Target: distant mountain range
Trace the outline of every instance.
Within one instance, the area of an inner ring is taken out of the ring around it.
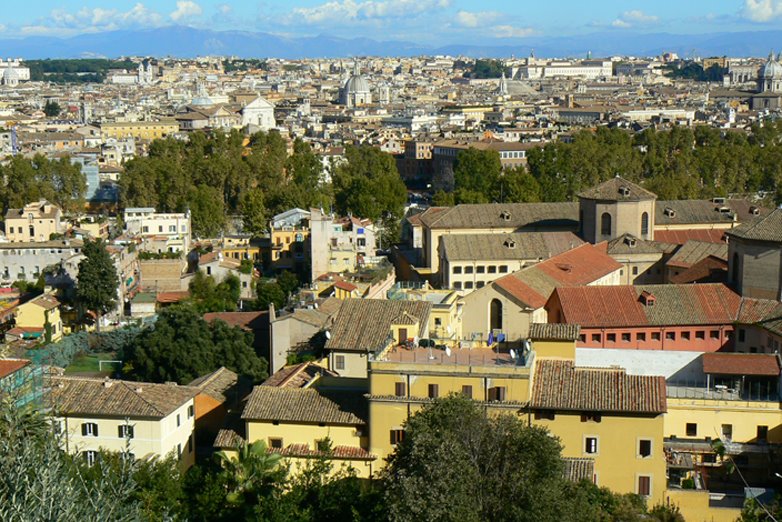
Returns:
[[[589,51],[595,57],[618,55],[655,56],[665,52],[675,52],[682,56],[765,56],[772,47],[782,48],[782,30],[751,32],[733,32],[685,35],[662,33],[635,34],[628,31],[614,31],[572,36],[546,36],[526,38],[513,44],[494,44],[492,40],[474,41],[436,47],[401,41],[380,41],[367,38],[348,39],[322,35],[311,37],[285,37],[268,33],[236,31],[216,31],[180,26],[171,26],[144,30],[126,30],[85,34],[67,38],[33,36],[29,37],[0,39],[0,56],[31,59],[38,58],[116,57],[130,55],[188,57],[200,55],[218,55],[246,57],[273,57],[290,59],[327,57],[372,56],[459,55],[474,57],[493,57],[526,56],[533,50],[538,57],[585,57]]]

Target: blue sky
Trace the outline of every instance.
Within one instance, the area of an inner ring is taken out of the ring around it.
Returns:
[[[531,36],[558,36],[608,31],[632,33],[645,32],[700,33],[707,32],[782,29],[782,0],[657,0],[653,1],[607,0],[279,0],[236,1],[216,0],[116,0],[112,1],[70,0],[39,0],[30,2],[4,2],[0,28],[0,34],[8,37],[33,35],[64,36],[118,29],[163,26],[175,24],[222,30],[230,29],[259,31],[291,35],[327,34],[345,37],[369,37],[379,40],[400,39],[423,43],[484,42],[518,41]]]

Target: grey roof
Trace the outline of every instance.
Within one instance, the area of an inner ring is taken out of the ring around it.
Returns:
[[[618,176],[615,177],[579,193],[578,197],[583,199],[607,201],[633,201],[654,200],[657,196],[653,193],[645,189],[638,185]]]
[[[168,415],[196,396],[201,391],[196,387],[149,383],[77,377],[65,377],[57,376],[52,378],[51,400],[54,412],[63,415],[93,415],[123,417],[162,418]]]
[[[432,307],[431,302],[421,301],[413,301],[370,299],[347,299],[342,304],[330,332],[331,337],[324,346],[328,350],[350,351],[366,353],[374,351],[385,346],[391,331],[391,325],[399,320],[410,321],[410,317],[416,318],[421,326],[428,324],[429,317]]]
[[[366,423],[367,413],[367,402],[362,392],[334,391],[324,392],[311,388],[296,388],[265,386],[255,386],[248,399],[242,415],[245,420],[293,422],[294,423],[321,423],[347,425],[362,425]]]
[[[782,209],[776,209],[765,216],[743,224],[733,229],[725,232],[728,235],[751,240],[778,242],[782,242]]]
[[[571,249],[583,243],[581,239],[571,232],[521,232],[506,234],[458,234],[444,235],[441,239],[444,257],[449,261],[502,260],[535,260],[546,259]]]
[[[576,324],[552,323],[532,323],[530,326],[529,337],[533,340],[577,341],[580,333],[580,326]]]
[[[728,254],[728,247],[727,243],[714,243],[698,241],[687,241],[670,259],[666,264],[674,266],[688,267],[709,256],[713,256],[719,259],[727,260]]]
[[[626,233],[610,241],[607,246],[607,253],[610,255],[635,254],[663,254],[672,252],[676,249],[678,245],[661,242],[644,240],[636,237],[631,234]]]
[[[579,217],[578,203],[574,202],[550,203],[464,204],[451,207],[432,207],[417,216],[421,222],[429,228],[511,228],[515,230],[525,229],[534,230],[577,230]]]
[[[758,216],[752,212],[757,212],[761,215],[766,215],[770,211],[759,207],[754,203],[745,199],[726,199],[724,203],[716,203],[711,200],[669,200],[657,201],[655,212],[655,225],[694,224],[716,223],[727,224],[734,222],[734,215],[737,222],[742,223],[754,219]],[[674,215],[666,214],[666,208],[674,211]],[[728,208],[729,212],[720,212],[724,208]]]
[[[200,377],[192,381],[187,385],[197,388],[207,395],[221,402],[225,402],[227,399],[225,395],[226,392],[237,385],[239,380],[238,375],[234,372],[224,367],[221,367],[215,371]]]

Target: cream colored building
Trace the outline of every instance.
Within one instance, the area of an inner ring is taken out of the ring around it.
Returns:
[[[154,208],[126,208],[123,214],[123,220],[128,234],[142,237],[141,250],[163,252],[189,252],[191,239],[191,222],[189,213],[157,213]]]
[[[135,459],[162,458],[172,454],[178,457],[183,469],[189,468],[195,461],[195,441],[194,436],[195,414],[195,397],[201,391],[194,387],[78,377],[56,376],[51,379],[50,405],[52,421],[55,427],[62,435],[61,444],[68,453],[81,456],[89,463],[94,462],[100,450],[129,452]]]
[[[65,224],[62,220],[62,210],[58,206],[44,200],[25,205],[22,209],[10,209],[6,212],[4,226],[7,239],[12,242],[45,242],[51,239],[52,234],[61,234],[65,232]]]
[[[175,121],[139,121],[137,122],[112,122],[102,123],[100,126],[101,135],[104,140],[109,138],[120,139],[131,137],[135,139],[149,140],[160,139],[179,131],[179,124]]]

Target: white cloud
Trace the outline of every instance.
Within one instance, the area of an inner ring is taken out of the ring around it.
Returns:
[[[177,9],[170,14],[170,18],[175,22],[184,22],[201,15],[203,11],[200,5],[190,0],[180,0],[176,2]]]
[[[509,25],[500,25],[495,27],[494,28],[494,35],[499,38],[525,38],[537,34],[537,31],[532,28],[526,27],[516,27]]]
[[[647,14],[640,10],[631,10],[623,12],[617,19],[610,23],[612,27],[621,28],[628,28],[639,25],[649,25],[657,23],[659,20],[658,16]]]
[[[750,20],[757,22],[767,22],[773,20],[782,16],[782,0],[745,0],[743,15]]]
[[[304,7],[294,8],[291,13],[285,20],[289,23],[298,23],[302,22],[313,25],[329,22],[351,22],[359,20],[376,20],[396,18],[405,18],[417,15],[433,10],[444,8],[450,6],[450,0],[334,0],[312,7]]]
[[[163,18],[160,14],[150,10],[143,3],[138,3],[125,12],[114,9],[96,8],[83,8],[75,12],[70,12],[63,9],[55,9],[51,11],[49,17],[37,20],[33,23],[21,27],[21,33],[27,35],[57,35],[64,36],[79,33],[101,32],[133,27],[154,27],[162,24]]]
[[[486,25],[502,17],[502,14],[494,11],[470,12],[462,10],[456,13],[456,20],[457,24],[463,27],[474,28]]]
[[[231,13],[232,11],[232,7],[228,4],[219,4],[217,7],[218,12],[223,15],[227,15]]]

